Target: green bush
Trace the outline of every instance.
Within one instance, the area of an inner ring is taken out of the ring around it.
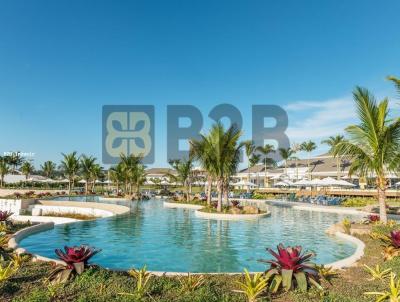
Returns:
[[[374,198],[353,197],[352,197],[351,198],[347,198],[344,202],[341,203],[342,206],[347,207],[363,207],[369,205],[376,204],[377,202],[378,201]]]

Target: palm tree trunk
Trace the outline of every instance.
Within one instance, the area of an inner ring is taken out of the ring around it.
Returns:
[[[208,184],[207,189],[207,203],[209,207],[211,204],[211,200],[212,184],[212,177],[210,176],[208,176],[207,180]]]
[[[71,180],[69,180],[68,185],[68,195],[71,195]]]
[[[224,187],[224,199],[226,206],[229,206],[229,182],[225,183],[223,189]]]
[[[248,182],[250,182],[250,164],[248,164]],[[247,193],[251,192],[250,191],[250,187],[248,185],[247,187]]]
[[[386,196],[386,179],[383,177],[378,177],[377,180],[378,197],[379,207],[380,221],[384,223],[385,224],[387,223],[387,219],[386,204],[385,200]]]
[[[117,181],[116,183],[116,187],[117,195],[119,194],[119,182]]]
[[[220,212],[222,211],[222,200],[223,182],[220,180],[218,180],[217,186],[218,196],[217,211]]]
[[[308,156],[307,164],[309,176],[310,181],[311,180],[311,176],[310,165],[310,153]]]
[[[86,180],[85,185],[85,194],[88,195],[88,180]]]
[[[3,186],[4,178],[3,174],[0,179],[0,186],[2,189]]]

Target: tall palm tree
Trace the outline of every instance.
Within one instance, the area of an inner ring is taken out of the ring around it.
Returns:
[[[248,176],[248,182],[251,182],[250,177],[250,160],[256,150],[257,149],[252,140],[248,140],[243,142],[247,159],[248,159],[248,170],[247,168]],[[249,194],[250,190],[250,186],[247,186],[247,191]]]
[[[56,168],[56,164],[54,162],[50,161],[47,161],[42,164],[44,165],[41,165],[41,170],[42,170],[44,175],[48,178],[51,178],[54,174],[54,172]]]
[[[66,154],[62,153],[63,159],[61,162],[61,170],[63,171],[64,175],[68,180],[68,189],[69,195],[71,194],[71,190],[73,189],[76,176],[79,170],[79,158],[76,151],[73,152],[68,154]]]
[[[250,157],[249,162],[249,168],[252,168],[253,167],[260,162],[261,158],[261,155],[259,154],[254,154]],[[257,186],[259,183],[258,174],[258,170],[257,172],[257,177],[256,175],[257,182]]]
[[[122,154],[121,153],[120,160],[121,164],[123,173],[124,174],[125,190],[125,194],[127,194],[132,195],[133,191],[133,179],[135,171],[138,167],[139,164],[141,164],[142,156],[140,155],[137,156],[133,154],[128,155]]]
[[[30,175],[31,175],[34,170],[34,166],[29,162],[27,161],[23,163],[21,167],[21,172],[22,172],[24,176],[25,174],[25,178],[27,181]]]
[[[265,183],[265,187],[267,187],[268,180],[267,173],[267,165],[274,166],[276,164],[274,160],[270,157],[269,156],[270,153],[275,153],[276,151],[273,145],[269,144],[267,144],[263,147],[261,146],[257,147],[257,151],[259,151],[263,156],[264,167]]]
[[[389,75],[388,80],[392,81],[397,89],[399,96],[400,94],[400,79],[396,77],[392,76],[390,76]]]
[[[214,170],[213,162],[214,156],[212,153],[213,151],[210,145],[206,136],[202,136],[200,140],[190,140],[190,157],[199,162],[203,170],[205,170],[207,174],[207,203],[209,207],[211,204],[211,200],[212,186],[214,175],[215,175]]]
[[[0,157],[0,187],[3,187],[4,181],[4,179],[5,175],[9,173],[10,171],[7,160],[5,157]]]
[[[93,169],[96,163],[96,158],[91,156],[82,155],[80,158],[80,167],[81,175],[83,179],[85,182],[85,193],[87,196],[89,188],[89,183],[93,178]]]
[[[6,156],[7,161],[10,166],[12,166],[12,168],[11,172],[14,174],[16,173],[18,166],[22,165],[22,164],[24,161],[24,159],[19,151],[15,152],[13,151],[12,150],[11,155]]]
[[[118,195],[119,193],[119,185],[124,182],[124,173],[123,168],[121,163],[120,163],[115,166],[110,168],[110,178],[112,182],[116,184],[116,189]]]
[[[176,175],[175,175],[171,173],[167,175],[175,182],[181,183],[184,188],[185,188],[186,194],[186,200],[189,201],[190,199],[191,190],[191,186],[193,175],[193,161],[190,157],[188,160],[182,159],[184,160],[170,160],[169,163],[174,170],[176,171]]]
[[[357,87],[353,93],[353,97],[356,103],[359,121],[359,125],[352,125],[347,127],[348,140],[340,143],[336,146],[334,151],[335,155],[343,155],[350,158],[352,162],[350,167],[349,174],[358,173],[361,177],[365,177],[372,173],[375,175],[380,213],[380,219],[383,223],[387,222],[386,204],[385,200],[386,196],[387,182],[386,174],[399,168],[400,150],[400,118],[391,119],[389,116],[388,99],[386,98],[378,104],[375,98],[367,89]]]
[[[212,166],[211,170],[207,172],[212,174],[217,182],[218,199],[217,208],[218,213],[222,211],[222,198],[224,191],[227,192],[230,178],[232,174],[236,172],[236,169],[240,159],[240,149],[242,148],[243,144],[239,142],[242,132],[234,125],[225,130],[223,125],[220,123],[216,123],[212,127],[208,135],[202,137],[206,144],[205,148],[211,156]]]
[[[311,179],[310,161],[311,153],[313,151],[317,148],[316,144],[313,141],[309,140],[310,141],[303,142],[301,145],[301,150],[302,150],[308,153],[307,163],[308,173],[309,175],[309,179]]]
[[[328,152],[333,155],[335,149],[338,144],[343,142],[345,139],[343,135],[337,135],[335,136],[331,136],[327,139],[322,141],[321,143],[326,144],[330,147],[330,150]],[[340,179],[341,163],[341,156],[337,154],[336,159],[337,177],[338,181]]]
[[[136,191],[136,194],[139,198],[140,194],[140,187],[145,183],[146,179],[146,174],[145,166],[142,164],[138,164],[132,176],[132,181],[135,187]]]
[[[278,150],[281,157],[284,162],[285,171],[285,175],[287,175],[287,164],[288,160],[292,159],[293,155],[294,155],[294,151],[289,147],[290,148],[279,148]]]
[[[92,167],[90,172],[92,183],[91,191],[95,192],[95,185],[97,180],[104,179],[104,174],[103,169],[99,164],[95,163]]]

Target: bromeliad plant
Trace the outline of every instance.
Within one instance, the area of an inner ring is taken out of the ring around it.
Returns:
[[[368,295],[370,295],[377,296],[376,301],[377,302],[389,301],[390,302],[400,302],[400,281],[396,276],[394,273],[391,273],[390,279],[389,288],[387,291],[381,292],[367,292],[363,294]]]
[[[284,247],[283,243],[277,246],[278,253],[269,248],[266,250],[276,259],[272,260],[260,260],[261,262],[270,263],[270,268],[265,273],[265,277],[269,282],[270,290],[275,293],[282,287],[287,291],[293,288],[297,288],[304,291],[308,289],[309,285],[313,285],[319,289],[323,289],[319,283],[320,276],[316,265],[309,260],[316,255],[313,253],[302,253],[302,246],[288,247]]]
[[[364,264],[364,267],[367,272],[371,275],[371,278],[367,280],[371,281],[376,280],[381,280],[381,281],[388,277],[391,274],[392,270],[391,268],[383,270],[379,265],[378,263],[375,268],[369,267],[368,265]]]
[[[95,255],[102,250],[85,245],[80,246],[75,246],[71,247],[65,246],[63,251],[60,249],[56,249],[55,252],[58,258],[64,261],[67,265],[58,265],[51,273],[48,279],[55,283],[66,282],[76,274],[80,275],[88,265],[88,261]]]
[[[0,211],[0,222],[1,224],[5,224],[8,223],[10,216],[14,215],[13,214],[12,212],[8,211]]]
[[[232,291],[237,292],[246,295],[247,299],[248,302],[254,302],[258,301],[259,297],[263,294],[266,289],[268,284],[266,279],[259,273],[254,274],[253,278],[251,276],[247,269],[245,269],[244,272],[244,278],[245,278],[244,282],[236,281],[236,285],[237,284],[239,288]]]

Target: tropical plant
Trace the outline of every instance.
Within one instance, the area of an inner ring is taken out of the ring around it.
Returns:
[[[14,253],[11,257],[11,261],[16,268],[20,268],[22,264],[28,260],[28,255],[26,255]]]
[[[389,290],[382,292],[366,292],[365,295],[370,295],[377,296],[376,301],[377,302],[389,301],[390,302],[400,302],[400,281],[393,272],[390,275]]]
[[[394,246],[396,248],[400,248],[400,230],[394,230],[390,232],[390,237],[392,246]]]
[[[63,252],[60,248],[55,250],[56,256],[67,264],[65,265],[59,265],[50,273],[49,279],[55,283],[66,282],[76,274],[80,275],[88,265],[88,261],[95,255],[101,251],[101,250],[85,245],[79,246],[73,246],[71,247],[65,246]]]
[[[351,220],[347,219],[349,218],[344,218],[341,223],[346,234],[350,234],[351,232]]]
[[[265,183],[264,187],[267,187],[267,184],[268,180],[266,176],[267,176],[267,167],[270,166],[275,166],[276,164],[275,160],[268,156],[272,153],[275,153],[276,151],[273,145],[269,144],[265,144],[267,145],[257,147],[257,151],[258,151],[263,155],[264,169],[264,175]]]
[[[67,154],[62,153],[63,159],[61,162],[61,168],[64,174],[64,175],[68,180],[68,194],[71,195],[71,190],[73,189],[76,176],[79,170],[79,158],[77,157],[77,153],[75,150],[73,153]]]
[[[56,164],[54,162],[50,161],[47,161],[42,164],[44,165],[41,165],[41,170],[42,170],[44,175],[48,178],[54,177],[53,176],[56,169]]]
[[[135,290],[133,294],[129,293],[118,293],[121,295],[125,295],[134,296],[140,299],[141,298],[147,293],[150,285],[150,280],[152,277],[151,273],[147,271],[147,269],[145,265],[144,267],[139,270],[133,269],[129,271],[128,270],[129,275],[136,279],[136,286]]]
[[[93,176],[93,172],[96,160],[97,159],[91,156],[82,155],[80,158],[80,165],[81,175],[83,179],[85,182],[85,192],[86,196],[88,194],[89,182],[93,179],[94,182],[96,180],[92,178]]]
[[[255,146],[253,141],[252,140],[248,140],[243,142],[245,151],[248,161],[248,167],[247,172],[248,176],[247,181],[249,182],[251,181],[250,176],[250,168],[251,164],[250,160],[256,150],[256,146]],[[250,188],[251,187],[247,186],[247,192],[250,192]]]
[[[116,189],[118,195],[119,192],[119,185],[124,182],[124,174],[123,167],[121,163],[120,163],[115,166],[110,168],[110,178],[112,182],[116,184]]]
[[[400,249],[397,248],[393,246],[385,246],[382,252],[383,257],[384,261],[387,261],[391,260],[396,257],[400,256]]]
[[[258,301],[259,297],[264,293],[267,287],[267,281],[263,276],[261,273],[255,273],[252,278],[251,276],[247,269],[245,269],[244,272],[244,282],[238,281],[236,281],[237,286],[238,284],[238,289],[232,290],[235,292],[241,293],[245,295],[247,299],[248,302],[254,302]]]
[[[250,168],[254,167],[260,160],[261,159],[261,155],[259,154],[253,154],[250,158],[249,160]],[[258,175],[259,177],[258,171],[257,174],[257,185],[259,185],[259,179]]]
[[[238,128],[236,124],[232,124],[226,131],[221,123],[215,123],[212,127],[208,135],[201,135],[201,144],[204,144],[202,148],[210,157],[210,164],[206,167],[208,172],[217,182],[218,199],[217,206],[217,211],[222,212],[222,198],[224,192],[226,200],[227,199],[228,194],[230,177],[235,173],[240,159],[240,149],[242,148],[243,144],[238,141],[242,133]]]
[[[360,177],[366,177],[371,174],[374,174],[376,178],[376,187],[377,187],[381,221],[386,224],[387,222],[386,204],[385,200],[386,196],[387,182],[386,174],[392,171],[396,171],[399,166],[400,134],[400,118],[389,118],[388,98],[386,98],[378,104],[373,96],[368,90],[357,87],[353,93],[354,99],[356,103],[360,121],[360,125],[352,125],[346,128],[346,131],[349,136],[349,140],[339,143],[335,148],[334,155],[343,155],[350,158],[352,161],[349,171],[350,176],[357,172]]]
[[[202,285],[205,281],[205,279],[203,275],[195,275],[188,273],[187,276],[183,276],[179,278],[179,281],[181,286],[181,290],[184,292],[192,292],[194,291]]]
[[[378,280],[382,280],[388,277],[392,271],[392,269],[390,268],[383,270],[381,268],[378,263],[375,267],[376,268],[372,268],[365,264],[364,263],[364,267],[367,272],[371,275],[371,279],[370,277],[369,281]]]
[[[175,170],[176,174],[175,174],[170,173],[166,175],[174,182],[180,183],[185,189],[186,193],[186,200],[189,201],[190,199],[191,188],[191,184],[193,176],[193,163],[191,158],[187,159],[189,160],[182,159],[184,160],[175,159],[177,160],[170,160],[169,163],[174,170]]]
[[[121,168],[123,173],[125,186],[125,193],[131,195],[132,195],[134,183],[134,178],[135,172],[141,164],[142,156],[140,155],[137,156],[133,154],[128,155],[122,154],[121,153],[120,160]]]
[[[342,135],[337,135],[335,136],[331,136],[327,139],[322,141],[321,143],[326,144],[330,147],[329,152],[330,154],[334,155],[335,153],[335,149],[338,144],[344,142],[345,140],[344,136]],[[341,160],[340,156],[336,156],[336,161],[337,177],[338,181],[340,178],[341,164]]]
[[[315,150],[317,147],[315,143],[313,141],[309,140],[310,141],[303,142],[300,147],[301,150],[306,152],[308,153],[307,164],[308,171],[309,177],[309,179],[311,179],[311,175],[310,162],[311,152]]]
[[[290,148],[280,148],[278,149],[280,156],[284,162],[285,174],[286,176],[287,174],[287,164],[288,160],[292,159],[295,152],[289,147]]]
[[[18,268],[14,266],[15,265],[11,262],[9,262],[9,263],[7,266],[0,263],[0,283],[1,283],[11,278],[18,270]]]
[[[396,77],[392,76],[388,76],[388,80],[392,81],[397,89],[397,90],[400,96],[400,79]]]
[[[14,214],[10,211],[4,211],[0,210],[0,223],[6,223],[10,220],[8,219]]]
[[[3,187],[4,183],[4,179],[5,175],[9,173],[10,171],[7,160],[5,157],[0,157],[0,187]]]
[[[323,265],[316,265],[316,268],[319,274],[319,276],[330,283],[331,279],[336,277],[338,275],[337,271],[333,268],[329,266],[326,266],[322,264]]]
[[[270,283],[270,288],[272,292],[277,292],[281,286],[287,291],[293,288],[297,288],[301,290],[306,291],[309,285],[313,285],[319,289],[323,289],[319,283],[319,274],[315,264],[311,263],[310,259],[316,255],[312,252],[306,253],[302,253],[302,246],[288,247],[284,247],[282,243],[277,246],[278,253],[269,248],[266,250],[276,259],[270,260],[260,260],[261,262],[270,263],[270,268],[265,273],[265,277]]]
[[[8,164],[12,166],[12,172],[15,173],[16,173],[18,166],[19,166],[24,162],[24,158],[21,156],[21,152],[17,151],[16,152],[12,151],[11,150],[10,155],[5,156],[6,160],[7,160]]]
[[[21,167],[21,172],[25,175],[25,179],[28,180],[29,176],[31,175],[34,170],[34,168],[32,164],[29,162],[27,161],[23,163]]]
[[[373,214],[372,214],[368,216],[368,221],[371,223],[376,223],[380,221],[380,219],[379,215]]]

